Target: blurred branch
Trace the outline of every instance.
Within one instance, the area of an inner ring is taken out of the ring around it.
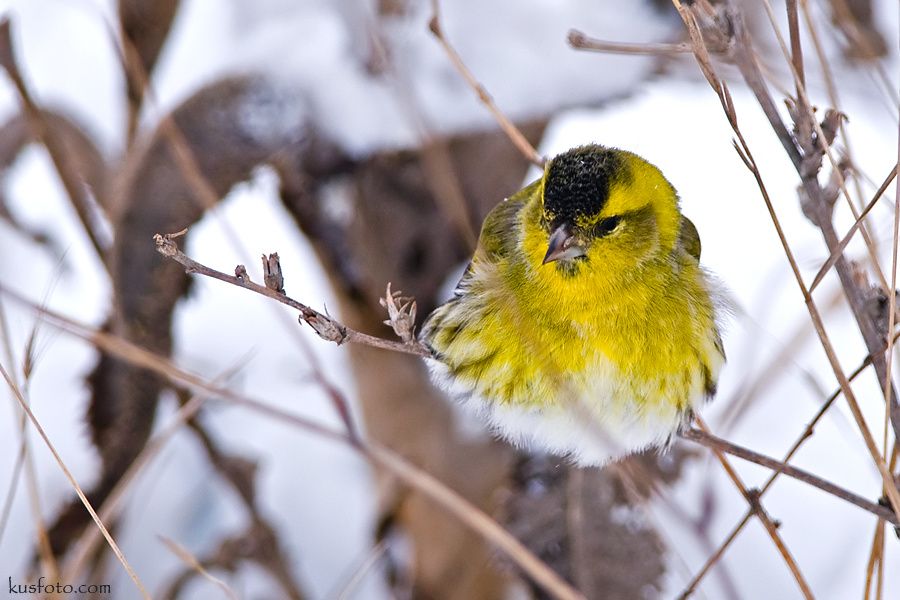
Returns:
[[[455,48],[450,44],[443,31],[440,13],[439,0],[431,0],[432,16],[429,22],[429,28],[444,49],[456,70],[462,75],[466,82],[475,92],[480,100],[494,117],[500,126],[514,144],[531,163],[543,169],[545,161],[537,152],[522,133],[502,112],[497,106],[492,97],[478,81],[465,64]]]
[[[121,337],[97,330],[49,309],[35,304],[0,282],[0,293],[40,315],[48,324],[65,333],[85,340],[106,353],[137,367],[151,371],[198,394],[217,397],[327,439],[345,444],[371,462],[388,470],[401,481],[440,506],[466,526],[482,536],[505,554],[552,597],[567,600],[584,600],[582,596],[484,512],[438,480],[389,449],[374,443],[356,443],[345,433],[339,432],[227,388],[215,385],[194,374],[183,370],[164,357],[149,351]]]
[[[439,207],[451,221],[465,242],[469,251],[473,251],[477,244],[478,232],[470,214],[471,206],[462,188],[461,178],[454,168],[452,153],[447,139],[434,133],[428,121],[424,116],[418,100],[410,85],[397,68],[394,55],[389,51],[380,19],[373,19],[368,25],[372,56],[368,59],[369,64],[375,64],[380,71],[390,78],[400,107],[414,125],[419,134],[422,164],[427,173],[425,180],[426,185],[438,202]]]
[[[125,505],[124,501],[126,493],[136,479],[141,470],[154,459],[185,423],[195,416],[209,397],[202,395],[197,395],[181,406],[172,419],[141,451],[100,506],[99,514],[102,522],[114,522],[119,516]],[[98,528],[85,528],[66,563],[62,579],[64,581],[72,581],[81,573],[94,553],[100,538]]]
[[[203,265],[186,256],[172,239],[187,232],[164,235],[158,234],[154,237],[159,253],[181,264],[189,274],[195,273],[216,279],[246,289],[275,300],[299,311],[301,320],[309,324],[318,335],[327,341],[331,341],[339,345],[349,342],[425,357],[431,357],[429,350],[417,342],[413,341],[402,343],[379,338],[350,329],[329,316],[321,313],[279,292],[251,281],[242,265],[237,266],[235,276],[231,276]]]
[[[290,600],[302,600],[306,597],[295,584],[280,551],[277,531],[264,521],[253,519],[244,530],[222,540],[216,548],[203,559],[183,557],[187,565],[181,572],[175,575],[161,596],[167,600],[176,600],[187,584],[198,575],[209,578],[208,570],[216,568],[234,573],[243,561],[249,561],[257,564],[278,582],[284,595],[280,597]]]
[[[29,438],[28,417],[24,410],[13,404],[18,421],[15,428],[18,439],[18,450],[4,501],[2,516],[0,520],[0,541],[7,529],[19,485],[20,477],[23,473],[37,541],[37,552],[43,574],[59,580],[59,565],[53,553],[44,514],[43,504],[38,485],[38,480],[33,449]],[[0,301],[0,333],[4,355],[4,360],[0,362],[9,365],[10,380],[15,392],[30,406],[29,387],[36,363],[35,344],[39,328],[38,321],[32,324],[21,364],[22,382],[17,379],[18,370],[13,367],[17,362],[14,356],[11,334],[4,304]]]
[[[174,163],[192,194],[191,200],[204,209],[211,210],[217,205],[220,195],[215,188],[219,181],[212,181],[212,177],[205,174],[201,166],[201,162],[184,131],[177,121],[176,112],[168,112],[162,116],[157,126],[157,132],[166,140],[174,157]],[[154,103],[158,104],[145,59],[147,58],[137,46],[141,41],[131,39],[128,28],[120,28],[121,53],[119,56],[130,93],[138,94],[143,103],[148,99]],[[243,250],[237,234],[226,220],[219,218],[219,223],[228,236],[234,247]],[[163,0],[163,5],[170,0]]]
[[[567,39],[572,48],[580,50],[586,50],[613,54],[667,56],[692,52],[691,45],[685,42],[675,43],[647,43],[613,42],[596,39],[578,30],[572,29],[568,32]]]
[[[106,265],[107,261],[106,250],[107,245],[102,238],[101,230],[102,212],[96,203],[92,202],[72,158],[52,127],[48,123],[45,112],[37,105],[30,93],[18,66],[11,36],[11,24],[7,17],[0,21],[0,64],[6,71],[16,89],[24,112],[27,117],[37,139],[44,145],[59,176],[60,180],[89,240],[101,262]]]
[[[152,74],[160,52],[166,40],[180,4],[179,0],[156,0],[150,3],[143,0],[119,0],[118,5],[120,37],[127,64],[141,64],[143,73]],[[130,144],[135,140],[140,119],[140,114],[147,87],[147,78],[125,77],[128,105],[127,128],[127,138]]]
[[[100,530],[119,561],[125,569],[143,598],[150,600],[150,596],[140,579],[99,517],[91,504],[88,500],[74,476],[64,462],[58,452],[10,376],[2,365],[0,365],[0,373],[6,382],[20,406],[52,455],[68,481],[76,493],[96,525]]]
[[[286,597],[292,600],[301,600],[306,597],[292,573],[276,528],[260,513],[257,500],[257,463],[238,455],[225,453],[197,419],[193,416],[189,421],[189,425],[200,440],[210,463],[221,478],[227,482],[240,499],[249,517],[249,523],[243,533],[223,539],[215,553],[203,562],[206,567],[217,566],[232,572],[236,571],[240,562],[245,561],[256,564],[278,582]],[[193,570],[185,570],[184,579],[189,578]],[[181,393],[183,401],[186,393]]]
[[[851,46],[847,52],[851,57],[867,60],[874,60],[887,54],[887,43],[875,24],[872,0],[829,0],[832,11],[832,21],[845,35]]]
[[[192,554],[187,549],[170,538],[159,534],[159,538],[169,550],[179,558],[190,570],[195,572],[217,586],[222,592],[226,596],[231,600],[238,600],[237,595],[225,582],[211,574],[206,567],[210,565],[205,565]],[[172,597],[176,597],[176,594],[171,591],[165,596]],[[178,579],[180,580],[185,577],[181,575]]]
[[[372,547],[366,554],[364,558],[345,581],[341,585],[337,592],[329,593],[328,597],[338,600],[351,600],[357,597],[359,587],[365,578],[378,563],[383,559],[389,548],[389,542],[386,540],[381,540]]]

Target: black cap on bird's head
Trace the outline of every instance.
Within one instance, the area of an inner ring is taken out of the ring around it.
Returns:
[[[623,162],[620,152],[600,145],[588,145],[572,149],[553,158],[547,167],[544,183],[544,211],[552,226],[567,222],[571,224],[594,217],[600,213],[608,197],[611,182],[622,172]]]
[[[611,185],[623,172],[623,158],[620,151],[598,145],[587,145],[572,149],[553,158],[546,168],[544,179],[543,200],[544,219],[551,232],[547,254],[543,263],[583,256],[584,250],[576,245],[573,235],[573,228],[596,220],[607,202]]]

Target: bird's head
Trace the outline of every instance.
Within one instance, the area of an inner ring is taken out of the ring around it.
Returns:
[[[577,261],[586,261],[599,265],[627,267],[642,263],[658,253],[671,251],[676,241],[680,222],[677,193],[658,169],[635,154],[598,145],[586,145],[568,151],[555,157],[546,165],[542,181],[542,203],[541,226],[547,235],[547,247],[544,264],[555,262],[563,268],[571,267]]]

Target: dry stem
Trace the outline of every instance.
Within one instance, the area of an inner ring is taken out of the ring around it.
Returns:
[[[568,32],[567,41],[575,49],[614,54],[637,55],[668,56],[692,52],[691,45],[685,42],[677,43],[648,43],[614,42],[593,38],[578,30],[573,29]]]
[[[115,555],[137,587],[139,592],[144,599],[150,600],[150,596],[137,574],[131,566],[108,530],[101,520],[72,473],[67,466],[18,389],[5,369],[0,364],[0,373],[10,388],[19,404],[53,456],[58,465],[95,523],[100,530]]]
[[[813,324],[871,456],[881,475],[894,511],[900,514],[900,494],[867,426],[858,403],[846,375],[841,367],[819,311],[805,284],[756,163],[738,125],[736,112],[727,87],[716,75],[710,61],[696,20],[692,12],[677,0],[673,0],[689,31],[697,60],[704,74],[719,98],[727,118],[736,136],[735,149],[756,180],[794,276],[803,296]],[[723,14],[735,36],[735,59],[746,82],[753,92],[801,177],[808,197],[821,199],[822,190],[814,177],[804,176],[803,158],[792,137],[781,120],[756,64],[749,38],[739,11],[729,11]],[[885,364],[883,356],[876,353],[881,344],[866,334],[873,331],[872,323],[865,314],[862,293],[854,281],[847,261],[840,256],[835,265],[854,311],[881,382]],[[838,242],[830,218],[820,218],[818,223],[830,248]],[[900,409],[894,396],[891,414],[895,432],[900,431]],[[813,204],[817,207],[823,207],[823,203]]]
[[[500,126],[514,144],[531,163],[543,168],[545,161],[519,130],[497,106],[492,97],[469,70],[456,50],[449,42],[443,32],[440,16],[439,0],[432,0],[432,16],[429,22],[429,28],[444,49],[453,65],[477,95],[480,100],[494,117]]]
[[[683,599],[689,597],[712,567],[718,562],[754,514],[751,508],[745,514],[741,521],[733,528],[731,532],[713,553],[691,581],[679,597]],[[826,399],[784,456],[782,463],[787,464],[806,441],[812,437],[815,428],[840,395],[842,390],[838,388]],[[758,493],[761,498],[771,487],[781,474],[783,470],[779,469],[770,475],[768,479]],[[852,383],[871,363],[871,356],[867,356],[848,378]],[[895,334],[895,340],[900,334]]]
[[[74,164],[62,142],[57,138],[53,129],[48,122],[45,114],[32,97],[19,68],[13,48],[9,18],[4,18],[0,23],[0,64],[6,71],[12,81],[17,92],[24,112],[37,139],[44,145],[59,176],[64,189],[94,249],[102,263],[106,264],[106,245],[101,238],[100,221],[102,217],[100,208],[90,200],[84,184],[80,179]]]
[[[118,336],[97,330],[46,308],[38,306],[0,283],[0,294],[4,294],[40,315],[50,325],[59,330],[87,341],[106,353],[137,367],[143,368],[160,375],[198,395],[212,396],[249,409],[327,439],[345,444],[361,454],[365,458],[390,472],[402,482],[445,509],[468,527],[496,546],[552,597],[567,600],[584,600],[582,596],[488,515],[429,474],[410,463],[389,449],[371,442],[357,442],[345,432],[339,432],[227,388],[214,385],[196,375],[179,368],[166,358],[153,353]],[[408,353],[397,344],[383,340],[377,347]],[[259,293],[267,294],[256,289],[248,288]],[[230,282],[243,287],[248,287],[236,282]]]
[[[723,454],[723,450],[711,446],[716,457],[731,480],[749,505],[751,510],[760,520],[791,572],[806,600],[812,600],[814,597],[810,588],[792,555],[779,534],[776,525],[762,505],[759,496],[758,490],[748,490],[741,480],[737,473]],[[699,417],[695,417],[695,421],[703,432],[712,437],[703,421]]]
[[[240,265],[235,276],[228,275],[197,262],[185,255],[173,240],[186,232],[182,231],[175,234],[156,234],[154,238],[158,252],[182,265],[188,274],[195,273],[216,279],[246,289],[275,300],[299,311],[301,320],[310,325],[320,337],[339,345],[349,342],[425,357],[431,357],[429,350],[417,342],[404,343],[387,340],[353,330],[327,315],[319,312],[297,301],[282,293],[252,282],[244,269]]]
[[[868,501],[864,498],[811,473],[804,470],[732,443],[713,435],[707,430],[691,428],[679,434],[685,439],[693,441],[711,449],[727,453],[773,470],[777,474],[783,474],[817,488],[871,513],[884,520],[896,526],[900,526],[900,518],[889,509],[877,503]],[[762,494],[761,490],[758,495]]]

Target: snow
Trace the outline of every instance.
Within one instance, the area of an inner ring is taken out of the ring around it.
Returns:
[[[262,68],[273,77],[292,86],[314,106],[314,121],[325,126],[327,133],[349,151],[363,153],[385,146],[410,146],[421,140],[422,128],[437,133],[489,125],[492,119],[451,65],[426,26],[431,14],[427,2],[411,3],[411,14],[377,20],[372,2],[268,0],[263,4],[243,0],[226,7],[214,0],[190,0],[177,20],[174,38],[163,54],[156,84],[161,103],[167,105],[218,73]],[[442,3],[445,32],[464,60],[506,113],[515,118],[536,117],[555,107],[596,102],[625,92],[650,72],[650,59],[573,53],[565,41],[568,29],[576,26],[596,36],[619,37],[634,33],[649,41],[663,40],[674,31],[674,23],[643,3],[533,0],[513,6],[499,0],[465,0]],[[371,36],[380,35],[395,65],[384,73],[371,73],[365,64],[372,59]],[[195,29],[202,23],[212,24],[201,33]]]
[[[658,165],[680,192],[684,209],[703,238],[703,263],[723,281],[740,306],[725,335],[730,364],[723,372],[718,398],[703,413],[715,431],[769,455],[781,456],[836,385],[755,183],[731,147],[731,132],[712,91],[696,77],[692,65],[644,85],[654,63],[646,58],[571,52],[564,40],[570,26],[601,38],[629,41],[667,41],[680,26],[639,2],[457,0],[443,3],[445,33],[471,69],[507,114],[519,119],[574,106],[553,119],[540,151],[548,155],[589,140],[630,149]],[[225,74],[263,71],[298,102],[295,120],[307,115],[351,153],[414,145],[425,132],[464,131],[492,122],[426,29],[430,9],[421,1],[409,16],[376,19],[374,1],[186,0],[154,77],[156,100],[143,117],[145,129],[195,90]],[[374,487],[366,464],[345,448],[212,400],[204,420],[226,449],[258,459],[261,509],[283,535],[292,565],[313,598],[334,595],[371,545]],[[347,398],[354,396],[345,353],[296,326],[290,313],[225,284],[199,279],[174,318],[177,363],[211,378],[238,367],[229,384],[297,414],[335,428],[340,425],[326,396],[310,381],[304,343]],[[14,18],[16,47],[29,85],[41,102],[63,107],[84,123],[109,158],[124,144],[123,81],[109,28],[115,9],[112,0],[24,0],[0,3]],[[108,307],[109,287],[43,150],[33,147],[21,156],[3,186],[13,214],[32,227],[48,231],[65,252],[62,260],[0,223],[0,280],[35,301],[99,327]],[[237,497],[211,472],[193,435],[181,432],[138,480],[120,536],[125,552],[153,593],[181,564],[154,536],[170,536],[200,556],[246,523]],[[279,251],[290,294],[317,307],[337,305],[314,254],[277,202],[274,175],[262,169],[192,230],[187,252],[225,272],[243,262],[257,281],[260,252]],[[874,522],[867,514],[783,476],[763,500],[817,595],[826,598],[856,597],[861,590]],[[80,483],[89,485],[98,467],[83,421],[88,392],[82,380],[96,359],[89,346],[41,325],[38,336],[39,359],[29,394],[36,414]],[[819,235],[798,209],[795,173],[749,92],[731,86],[739,116],[805,280],[809,282],[827,255]],[[842,101],[857,162],[872,181],[862,187],[870,195],[894,163],[896,114],[866,74],[845,66],[832,39],[824,40],[842,74]],[[880,495],[880,481],[841,399],[798,455],[795,463],[872,499]],[[795,595],[795,585],[762,528],[753,521],[722,561],[742,595],[753,597]],[[698,517],[710,489],[714,500],[709,536],[717,544],[744,513],[745,505],[715,462],[704,458],[670,492],[668,498]],[[667,598],[676,595],[709,554],[687,527],[657,503],[649,509],[673,546]],[[838,283],[832,273],[815,294],[844,370],[854,369],[865,353],[847,309],[832,302]],[[23,482],[0,544],[0,560],[10,575],[24,574],[35,530]],[[40,440],[30,435],[45,519],[72,495],[69,486]],[[0,297],[19,365],[22,348],[36,321],[28,311]],[[868,372],[853,386],[879,439],[883,407],[874,377]],[[16,412],[0,408],[0,436],[8,442],[0,467],[0,490],[10,479],[15,458]],[[228,581],[243,596],[267,597],[277,593],[266,576],[247,568]],[[731,416],[739,397],[796,337],[796,346],[736,418]],[[892,213],[883,201],[871,218],[883,257],[888,257]],[[370,71],[374,31],[381,37],[395,65],[384,73]],[[270,115],[287,113],[278,105],[275,111],[247,114],[246,125],[253,131],[285,126]],[[749,487],[761,484],[769,472],[734,459],[733,463]],[[368,576],[357,598],[384,598],[389,594],[377,576]],[[0,116],[12,115],[17,101],[9,83],[0,83]],[[887,573],[900,572],[900,553],[889,531]],[[708,599],[725,594],[715,573],[700,588]],[[157,431],[172,419],[175,401],[167,397],[161,405]],[[239,231],[243,250],[235,248],[223,230],[222,219]],[[846,232],[853,218],[840,200],[837,231]],[[821,79],[809,77],[815,102],[827,105]],[[121,570],[114,566],[114,591],[133,589]],[[894,23],[896,6],[880,2],[881,23]],[[210,584],[192,585],[190,597],[207,597]],[[889,577],[886,598],[900,594],[899,582]],[[858,237],[848,249],[853,257],[865,257]],[[889,31],[888,44],[896,48],[897,30]]]

